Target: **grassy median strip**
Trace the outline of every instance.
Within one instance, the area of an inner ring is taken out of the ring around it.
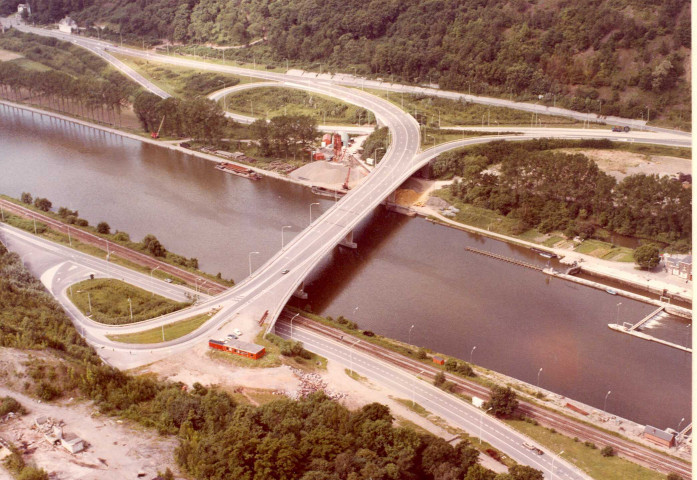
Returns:
[[[210,312],[165,325],[162,327],[157,327],[140,332],[127,334],[111,335],[106,336],[111,340],[124,343],[139,344],[150,344],[173,340],[181,337],[197,329],[207,321],[211,316]]]
[[[600,480],[663,480],[666,476],[638,465],[630,461],[613,455],[609,456],[602,456],[601,451],[605,445],[594,445],[589,442],[583,442],[573,439],[532,422],[520,420],[509,420],[505,422],[522,433],[530,437],[555,453],[563,451],[562,457],[594,478]]]
[[[92,320],[100,323],[112,325],[121,325],[139,322],[177,311],[190,305],[186,302],[177,302],[115,279],[89,279],[73,285],[70,290],[71,300],[83,314],[90,315]]]

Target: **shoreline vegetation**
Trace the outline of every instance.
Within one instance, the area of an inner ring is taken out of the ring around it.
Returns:
[[[31,210],[31,214],[9,212],[7,207],[2,209],[3,222],[26,231],[99,258],[108,257],[109,261],[146,274],[151,274],[156,278],[177,284],[192,286],[190,282],[178,275],[177,271],[182,275],[186,273],[195,275],[226,288],[234,286],[236,282],[222,278],[221,274],[214,275],[198,270],[198,261],[195,257],[189,259],[168,251],[153,235],[146,235],[141,242],[132,242],[128,233],[116,231],[111,233],[109,225],[105,222],[101,222],[95,227],[90,226],[86,220],[79,218],[79,211],[61,207],[55,212],[50,211],[52,205],[49,199],[38,197],[33,201],[48,209],[44,210],[33,204],[21,201],[30,199],[31,195],[25,191],[23,199],[17,199],[1,194],[0,199],[24,209]],[[128,258],[112,251],[116,245],[158,261],[173,266],[176,270],[166,270],[139,263],[137,258]],[[95,239],[104,240],[105,245],[95,245],[93,241],[81,241],[77,238],[81,232],[89,235],[89,240]],[[35,214],[47,216],[52,222],[37,220]],[[68,234],[60,231],[56,224],[66,228]]]
[[[194,383],[190,389],[180,383],[124,372],[104,364],[93,348],[80,336],[59,304],[24,267],[19,256],[0,245],[0,330],[0,347],[42,351],[42,355],[31,359],[23,387],[26,393],[47,402],[63,398],[76,397],[93,401],[102,413],[131,420],[179,441],[174,453],[177,462],[186,473],[197,479],[212,478],[252,477],[256,473],[283,475],[278,478],[327,478],[340,470],[357,479],[366,463],[374,476],[399,478],[429,478],[437,471],[449,470],[454,478],[463,478],[471,468],[485,470],[476,465],[479,452],[466,440],[454,447],[443,439],[394,425],[394,418],[388,407],[375,402],[353,411],[319,391],[299,400],[280,399],[258,407],[241,403],[221,388]],[[399,452],[412,451],[407,462],[399,462]],[[518,467],[533,475],[536,471],[529,467]],[[45,471],[40,478],[49,478]]]

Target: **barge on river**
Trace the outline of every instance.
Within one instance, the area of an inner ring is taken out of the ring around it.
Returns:
[[[234,164],[226,162],[221,162],[216,165],[215,168],[224,172],[236,175],[253,180],[258,180],[262,178],[260,174],[248,168]]]

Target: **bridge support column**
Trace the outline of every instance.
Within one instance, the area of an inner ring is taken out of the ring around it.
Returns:
[[[304,291],[304,282],[305,281],[301,282],[297,289],[293,294],[294,297],[299,298],[303,300],[305,300],[308,298],[308,294]]]
[[[353,230],[351,230],[346,236],[339,244],[340,245],[345,247],[348,248],[356,249],[358,244],[353,241]]]

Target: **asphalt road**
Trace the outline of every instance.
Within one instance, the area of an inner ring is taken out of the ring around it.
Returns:
[[[283,83],[288,86],[329,95],[372,111],[380,123],[389,127],[391,135],[390,146],[380,164],[362,184],[325,212],[248,278],[233,288],[196,308],[203,309],[219,305],[222,310],[200,329],[175,341],[156,345],[122,346],[107,341],[101,336],[93,338],[88,330],[88,339],[104,348],[112,348],[112,352],[100,353],[121,368],[150,362],[157,356],[165,356],[193,346],[234,321],[235,325],[250,333],[258,330],[257,321],[268,311],[272,326],[289,298],[316,264],[333,248],[369,213],[405,180],[438,152],[469,143],[495,140],[496,136],[453,142],[418,155],[420,142],[420,129],[413,118],[391,103],[361,91],[338,86],[328,79],[306,78],[200,62],[117,47],[92,39],[67,36],[57,32],[23,26],[22,30],[72,41],[98,54],[141,83],[144,79],[135,76],[115,60],[106,50],[188,67],[257,77]],[[429,410],[473,432],[477,430],[479,421],[492,423],[486,429],[495,441],[505,443],[505,453],[545,472],[548,478],[588,478],[556,458],[557,472],[552,471],[553,455],[538,456],[521,446],[523,437],[480,413],[450,402],[450,396],[428,385],[414,385],[413,392]],[[72,270],[63,270],[63,264],[45,271],[45,280],[60,291],[64,282],[72,280]],[[325,349],[328,358],[346,362],[345,351],[332,351],[332,346],[307,336],[306,342],[313,342],[313,348]],[[400,391],[399,371],[390,367],[386,370],[375,371],[372,375],[381,375],[382,381]],[[348,359],[359,373],[366,375],[379,366],[368,358],[361,360],[356,357]],[[544,136],[556,136],[560,138],[577,138],[578,132],[551,135],[546,131]],[[152,323],[142,328],[152,328]]]
[[[300,325],[293,325],[292,339],[301,341],[310,350],[330,360],[335,361],[387,388],[420,405],[430,412],[444,419],[451,425],[458,427],[490,444],[519,463],[531,466],[542,471],[548,479],[587,479],[591,478],[556,455],[552,452],[547,451],[535,442],[470,404],[440,390],[429,382],[386,363],[347,345],[318,334]],[[285,319],[277,323],[276,333],[285,338],[290,338],[290,323]],[[524,441],[547,453],[539,455],[524,447]]]

